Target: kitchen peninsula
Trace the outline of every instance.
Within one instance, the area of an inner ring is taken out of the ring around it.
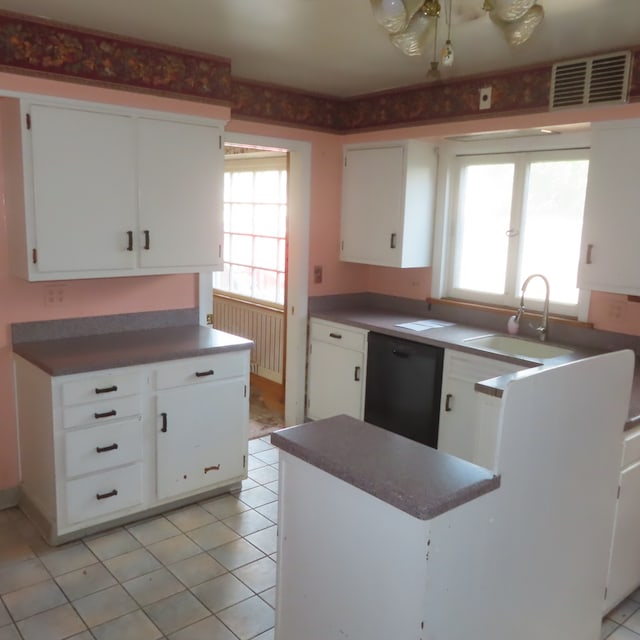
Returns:
[[[455,640],[472,637],[533,640],[545,637],[590,640],[599,638],[620,454],[620,433],[627,416],[634,361],[631,351],[617,351],[552,367],[533,369],[510,379],[501,394],[498,422],[498,478],[484,469],[351,418],[340,416],[276,432],[271,439],[281,450],[276,640],[320,640],[343,637],[385,640],[390,637]],[[584,389],[595,388],[600,392],[584,394]]]
[[[248,427],[249,352],[253,342],[197,324],[197,311],[180,314],[179,322],[171,324],[162,312],[13,325],[13,342],[22,472],[20,505],[53,544],[154,513],[238,486],[246,474]]]

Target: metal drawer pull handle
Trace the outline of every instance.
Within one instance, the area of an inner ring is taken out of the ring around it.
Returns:
[[[107,493],[101,494],[96,494],[96,499],[98,500],[102,500],[108,498],[113,497],[118,495],[118,491],[115,489]]]
[[[118,387],[115,385],[112,386],[103,388],[95,388],[95,392],[96,394],[100,394],[114,392],[118,390]]]
[[[356,381],[360,381],[360,374],[361,368],[360,366],[356,366],[354,372],[354,380]]]
[[[150,247],[150,234],[149,230],[144,230],[143,232],[145,240],[144,245],[144,249],[149,251]]]
[[[96,451],[97,453],[101,453],[115,450],[119,448],[117,443],[113,443],[113,444],[108,446],[102,447],[96,447]]]
[[[127,251],[133,251],[133,232],[131,231],[127,231],[128,241],[127,247]]]
[[[212,471],[219,470],[220,468],[220,464],[216,465],[215,465],[207,467],[204,468],[204,473],[206,474],[207,472]]]
[[[214,375],[214,370],[210,369],[210,370],[199,372],[197,372],[195,373],[196,377],[204,377],[212,375]]]
[[[342,335],[337,333],[332,332],[328,335],[332,338],[338,339],[342,339]]]
[[[446,394],[445,399],[445,411],[449,413],[452,409],[451,402],[453,397],[452,394]]]
[[[94,413],[94,417],[97,419],[116,416],[117,414],[116,410],[112,410],[107,412],[101,413]]]
[[[164,412],[160,414],[162,419],[162,424],[161,431],[166,433],[167,431],[167,413]]]

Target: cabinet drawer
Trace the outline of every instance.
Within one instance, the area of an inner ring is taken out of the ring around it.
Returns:
[[[134,506],[142,503],[142,464],[138,463],[126,467],[115,469],[68,481],[66,487],[67,509],[67,517],[70,524],[108,515],[120,510]]]
[[[640,426],[631,430],[625,434],[623,449],[622,468],[623,469],[634,463],[640,461]]]
[[[330,343],[335,344],[342,347],[364,352],[366,348],[367,331],[361,330],[339,324],[330,324],[316,321],[312,321],[310,329],[310,338],[313,340],[319,340]]]
[[[161,389],[214,381],[220,379],[245,375],[248,371],[248,363],[249,351],[223,353],[205,357],[180,360],[173,363],[165,363],[157,368],[155,374],[156,388]]]
[[[64,434],[64,446],[67,478],[120,466],[134,462],[142,458],[142,447],[143,439],[141,418],[133,420],[71,431]]]
[[[68,428],[117,421],[127,418],[135,417],[140,415],[140,396],[130,396],[128,397],[111,399],[103,401],[68,407],[63,407],[63,428]]]
[[[62,384],[62,401],[64,405],[71,405],[122,397],[138,394],[141,390],[140,377],[138,373],[115,371],[95,376],[71,380]]]

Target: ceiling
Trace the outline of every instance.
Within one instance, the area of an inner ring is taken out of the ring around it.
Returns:
[[[73,25],[179,47],[229,58],[234,76],[340,97],[348,97],[425,82],[433,45],[428,44],[424,56],[406,57],[391,44],[386,33],[373,18],[368,0],[162,0],[0,0],[0,9],[47,18]],[[499,30],[481,9],[482,0],[453,0],[452,40],[455,52],[455,66],[443,74],[443,79],[493,72],[516,67],[568,59],[640,45],[640,0],[539,0],[545,11],[545,19],[528,42],[517,47],[510,47]],[[446,23],[441,19],[440,40],[446,38]]]

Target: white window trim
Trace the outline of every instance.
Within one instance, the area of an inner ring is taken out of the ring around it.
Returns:
[[[532,138],[462,142],[445,142],[439,148],[439,167],[434,226],[434,238],[432,272],[432,298],[448,299],[448,283],[451,276],[449,271],[452,265],[449,256],[450,240],[454,231],[454,209],[457,196],[455,183],[457,157],[469,155],[507,154],[520,152],[590,149],[590,133],[588,132],[570,133]],[[576,308],[577,320],[587,321],[590,302],[590,291],[581,290]],[[466,295],[463,301],[490,306],[495,306],[501,302],[492,302],[489,295],[480,294],[475,300]],[[562,313],[556,310],[551,304],[552,313]]]

